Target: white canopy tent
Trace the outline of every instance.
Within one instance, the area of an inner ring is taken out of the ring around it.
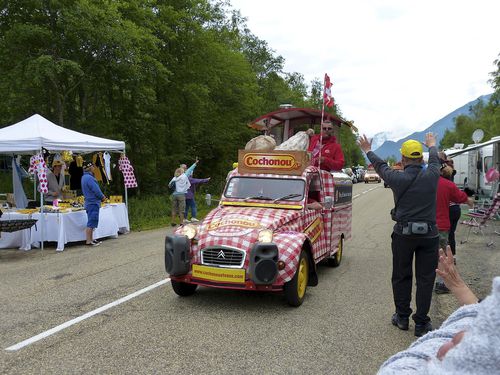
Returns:
[[[88,153],[101,151],[118,152],[125,152],[125,143],[122,141],[117,141],[93,136],[73,131],[57,125],[37,114],[15,124],[0,129],[0,154],[26,154],[33,155],[42,151],[43,148],[49,151],[70,151],[78,153]],[[125,201],[128,206],[127,188],[125,188]],[[41,194],[41,208],[43,214],[43,194]],[[43,230],[44,224],[42,218],[42,250],[43,248]]]
[[[117,141],[88,135],[64,128],[55,124],[36,113],[35,115],[13,125],[0,129],[0,153],[7,154],[34,154],[45,148],[50,151],[61,151],[66,150],[76,152],[112,151],[125,152],[125,143],[122,141]]]

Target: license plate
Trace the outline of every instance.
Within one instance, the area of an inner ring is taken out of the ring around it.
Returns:
[[[233,283],[245,283],[245,269],[232,269],[212,267],[205,266],[199,265],[192,265],[192,277],[194,278],[207,280],[212,281],[226,282]]]

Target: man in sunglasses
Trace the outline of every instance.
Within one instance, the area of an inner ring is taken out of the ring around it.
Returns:
[[[330,171],[337,171],[342,169],[344,165],[344,156],[340,144],[336,142],[336,138],[334,135],[334,125],[329,121],[324,121],[321,126],[322,138],[320,134],[315,135],[311,138],[308,150],[312,155],[311,165],[318,166],[322,169]]]

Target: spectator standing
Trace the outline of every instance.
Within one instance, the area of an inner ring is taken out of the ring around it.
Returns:
[[[186,206],[186,194],[190,186],[189,177],[194,170],[199,160],[197,160],[186,170],[181,167],[177,168],[174,173],[174,177],[170,181],[168,186],[174,190],[172,194],[172,201],[171,224],[173,227],[177,225],[176,222],[176,217],[180,218],[179,219],[179,225],[183,223],[187,223],[187,220],[183,218]]]
[[[436,212],[436,221],[439,232],[439,247],[445,249],[448,245],[449,234],[451,229],[450,210],[452,203],[456,204],[465,203],[472,207],[474,203],[472,199],[468,197],[466,193],[458,189],[458,188],[449,178],[451,177],[453,170],[446,162],[446,160],[442,158],[443,154],[440,153],[441,170],[441,176],[438,181]],[[435,292],[439,294],[445,293],[449,293],[449,290],[444,283],[442,279],[438,276],[435,286]]]
[[[440,165],[436,145],[435,136],[431,133],[427,133],[425,143],[429,150],[429,166],[423,171],[423,150],[422,143],[415,140],[409,140],[403,143],[401,148],[403,171],[397,171],[390,168],[387,163],[371,151],[371,143],[364,134],[358,141],[361,148],[365,153],[379,175],[389,186],[393,192],[395,204],[395,208],[391,211],[391,217],[396,223],[393,228],[391,245],[393,257],[392,284],[396,312],[392,315],[391,323],[402,330],[409,330],[409,317],[413,311],[410,306],[412,290],[413,268],[413,259],[415,255],[415,270],[417,286],[416,295],[416,311],[413,317],[415,324],[415,336],[419,337],[433,329],[428,313],[430,306],[438,257],[439,234],[436,224],[436,196],[438,180],[440,175]]]
[[[194,178],[190,176],[189,178],[190,186],[186,194],[186,202],[184,214],[184,219],[189,222],[188,215],[191,210],[191,222],[198,222],[197,215],[197,208],[195,198],[195,194],[197,185],[204,183],[208,183],[210,180],[210,176],[209,178],[201,179]]]
[[[106,200],[106,196],[102,192],[94,176],[95,165],[91,162],[86,162],[83,166],[84,172],[81,181],[83,195],[85,199],[85,209],[87,214],[86,241],[86,246],[98,246],[102,243],[93,239],[93,231],[98,227],[100,206],[101,202]]]
[[[334,125],[329,121],[324,121],[321,126],[322,138],[320,134],[312,136],[309,144],[308,151],[312,153],[311,165],[316,166],[320,165],[321,169],[332,171],[340,171],[344,166],[344,157],[341,146],[336,142],[336,138],[334,135]],[[321,139],[322,144],[319,143]],[[321,155],[321,161],[320,158],[320,153]]]
[[[448,243],[451,249],[452,253],[455,258],[456,255],[456,244],[455,233],[459,220],[461,216],[461,211],[460,204],[452,202],[450,202],[449,211],[450,224],[450,228],[448,238]],[[446,169],[443,174],[443,177],[447,178],[454,183],[454,177],[457,173],[454,168],[454,164],[453,159],[448,159],[445,153],[441,151],[440,156],[452,170],[450,175],[450,169]],[[469,198],[473,194],[467,194]]]

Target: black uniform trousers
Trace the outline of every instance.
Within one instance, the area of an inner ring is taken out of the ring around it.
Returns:
[[[403,235],[393,232],[391,236],[392,240],[393,265],[392,282],[394,301],[397,313],[402,317],[409,317],[412,312],[410,305],[411,300],[413,276],[413,258],[415,254],[416,297],[416,312],[413,316],[413,320],[418,324],[423,324],[431,320],[428,315],[430,307],[438,260],[439,236],[434,238]]]

